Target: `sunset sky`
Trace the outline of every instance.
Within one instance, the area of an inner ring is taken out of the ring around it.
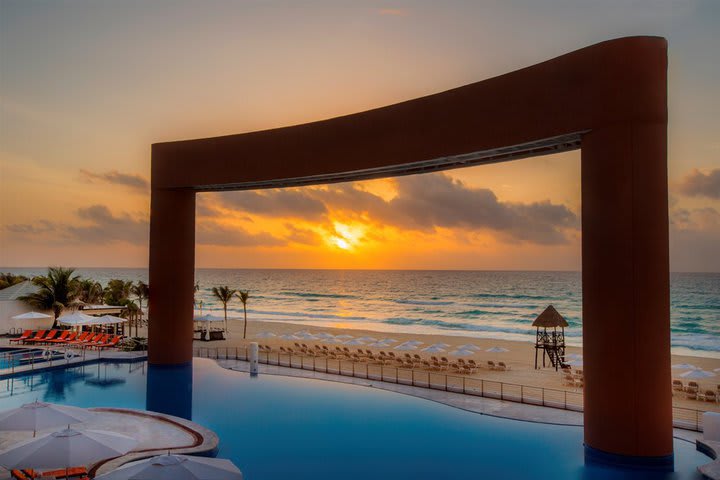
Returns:
[[[493,77],[597,42],[626,35],[660,35],[669,41],[669,143],[671,268],[675,271],[720,271],[720,2],[713,0],[649,0],[345,1],[257,0],[213,1],[187,0],[67,1],[0,0],[0,268],[50,265],[146,267],[148,254],[150,145],[157,142],[231,134],[291,125],[370,109]],[[419,176],[298,189],[198,194],[197,267],[505,269],[580,269],[580,153],[575,152]]]

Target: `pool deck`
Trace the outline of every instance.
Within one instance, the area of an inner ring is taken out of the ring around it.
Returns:
[[[139,444],[131,453],[93,466],[90,471],[98,474],[108,472],[117,467],[128,462],[141,459],[168,452],[200,455],[213,453],[217,448],[220,441],[215,433],[193,422],[169,415],[139,410],[111,408],[91,408],[87,410],[95,413],[93,420],[72,426],[79,430],[104,430],[126,435],[138,440]],[[0,435],[0,450],[7,448],[18,442],[32,438],[32,432],[22,431],[2,431]],[[10,478],[9,472],[3,470],[0,474],[0,479]],[[38,436],[56,431],[58,429],[49,429],[38,432]]]

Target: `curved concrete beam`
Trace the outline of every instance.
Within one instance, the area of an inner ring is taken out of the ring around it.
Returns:
[[[577,148],[582,148],[583,308],[585,367],[585,441],[589,458],[618,463],[634,462],[665,469],[672,465],[672,426],[671,422],[666,130],[667,126],[667,41],[656,37],[632,37],[603,42],[515,72],[434,95],[360,113],[302,125],[222,137],[155,144],[152,149],[152,192],[150,255],[151,311],[149,362],[156,364],[182,364],[192,360],[195,192],[296,186],[409,174],[514,159]]]

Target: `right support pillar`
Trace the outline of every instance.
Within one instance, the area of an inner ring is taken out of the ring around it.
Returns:
[[[584,409],[586,460],[625,466],[669,470],[673,469],[673,456],[670,336],[668,216],[666,124],[662,123],[616,124],[585,134],[582,140],[582,255],[584,374],[585,378]]]

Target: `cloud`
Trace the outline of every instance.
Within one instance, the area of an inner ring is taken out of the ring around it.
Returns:
[[[670,222],[671,269],[676,270],[680,269],[684,271],[704,271],[715,272],[720,271],[720,257],[719,253],[720,237],[720,212],[711,207],[688,209],[681,208],[671,211]]]
[[[196,244],[205,245],[239,247],[264,247],[283,246],[285,242],[267,233],[250,233],[240,227],[230,227],[211,221],[206,221],[196,225]]]
[[[322,236],[312,230],[299,228],[287,222],[284,227],[290,232],[285,237],[286,240],[296,243],[308,245],[317,245],[322,243]]]
[[[225,193],[216,196],[220,203],[225,207],[242,211],[252,214],[274,217],[294,217],[317,220],[327,214],[327,209],[324,203],[313,198],[304,191],[295,189],[277,189],[279,190],[255,191],[244,191]]]
[[[566,230],[579,228],[578,218],[567,206],[546,201],[527,203],[501,202],[491,189],[472,188],[444,174],[430,174],[395,178],[397,193],[394,198],[387,200],[363,189],[362,183],[350,183],[286,190],[279,189],[260,192],[239,192],[218,194],[214,199],[225,208],[238,209],[249,214],[279,218],[293,218],[323,224],[330,229],[333,219],[342,218],[375,223],[376,227],[391,226],[402,229],[431,233],[438,228],[493,231],[502,236],[504,240],[512,242],[529,242],[539,244],[558,244],[567,243]],[[314,242],[308,233],[290,229],[287,239],[301,243]],[[223,213],[206,204],[202,212],[220,217]]]
[[[90,183],[102,183],[125,186],[131,189],[144,192],[148,191],[150,185],[148,180],[138,174],[133,174],[123,173],[116,170],[100,173],[91,172],[87,170],[81,169],[80,173],[83,180]]]
[[[149,221],[145,218],[136,218],[127,213],[121,213],[115,217],[106,205],[95,205],[78,209],[77,216],[81,219],[87,221],[86,225],[65,225],[64,230],[68,236],[78,242],[92,244],[106,244],[118,242],[124,242],[141,245],[147,244],[149,235]]]
[[[687,196],[703,196],[714,199],[720,199],[720,169],[714,169],[706,174],[695,168],[692,172],[685,176],[681,182],[677,186],[678,192]]]

